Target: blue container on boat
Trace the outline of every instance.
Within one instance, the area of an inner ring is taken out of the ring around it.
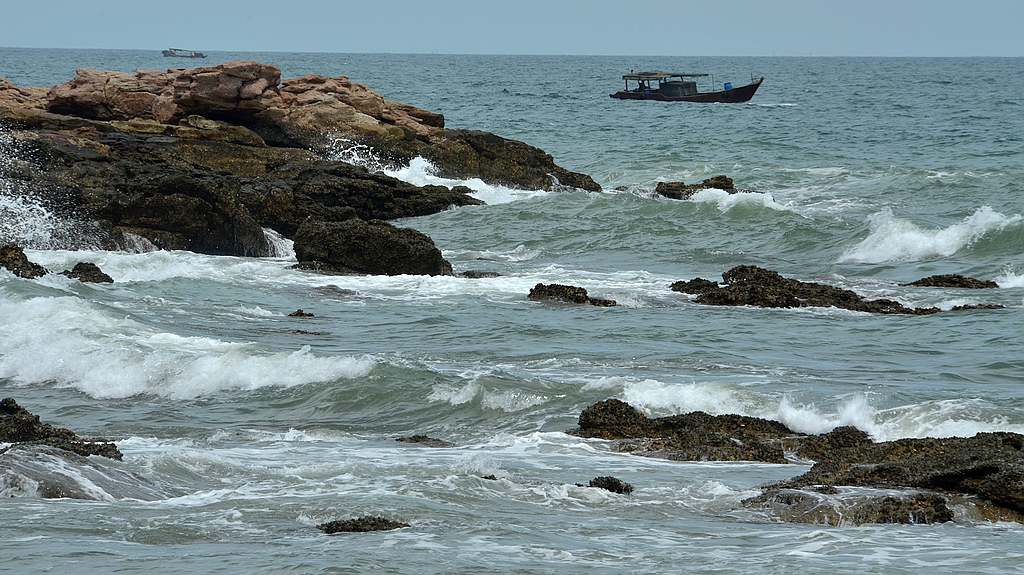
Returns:
[[[725,82],[724,85],[724,90],[731,90],[733,86],[731,82]]]

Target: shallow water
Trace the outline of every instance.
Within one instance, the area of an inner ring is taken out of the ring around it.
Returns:
[[[0,181],[0,236],[29,244],[29,257],[53,270],[92,260],[115,279],[114,285],[84,285],[57,275],[29,282],[0,271],[0,390],[51,422],[118,440],[126,461],[110,466],[139,473],[164,494],[157,501],[126,500],[111,492],[103,501],[41,500],[25,492],[0,504],[0,547],[15,572],[39,571],[66,562],[80,572],[137,571],[276,572],[680,572],[1017,572],[1024,534],[1017,524],[835,527],[781,524],[737,504],[763,483],[802,473],[802,465],[665,462],[613,454],[605,443],[566,436],[583,406],[611,396],[660,415],[695,410],[771,417],[807,433],[852,423],[879,438],[968,435],[991,430],[1024,431],[1024,199],[1024,115],[1021,59],[626,58],[265,54],[212,54],[204,65],[242,56],[280,64],[285,75],[346,73],[391,97],[445,113],[449,125],[485,129],[540,145],[567,167],[592,174],[609,193],[517,191],[466,181],[487,204],[399,222],[429,234],[459,270],[493,270],[505,275],[494,279],[318,276],[292,270],[288,243],[279,240],[280,257],[259,260],[169,252],[65,251],[80,229]],[[798,278],[827,282],[917,306],[1001,302],[1007,310],[914,317],[880,317],[832,309],[774,310],[700,307],[667,288],[673,280],[717,276],[737,264],[759,264]],[[732,73],[736,83],[752,70],[769,78],[751,104],[695,106],[616,101],[608,98],[624,69],[670,67]],[[149,52],[0,50],[0,74],[22,85],[46,85],[69,79],[74,67],[127,69],[169,65]],[[524,299],[532,284],[554,281],[579,285],[624,305],[608,309],[547,306]],[[651,193],[656,180],[699,179],[722,172],[756,192],[731,196],[709,189],[690,201],[666,200]],[[413,523],[410,530],[325,538],[313,524],[366,513],[381,513]],[[897,284],[937,272],[995,278],[1000,289],[980,291],[903,288]],[[608,473],[637,487],[629,498],[572,485]],[[435,450],[394,443],[392,437],[421,432],[456,442],[458,449]],[[441,183],[424,161],[388,170],[413,183]],[[300,307],[317,314],[309,320],[286,317]],[[321,337],[291,335],[294,329],[325,332]],[[371,163],[372,150],[347,155]]]

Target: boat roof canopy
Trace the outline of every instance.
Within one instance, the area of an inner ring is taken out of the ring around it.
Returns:
[[[650,71],[627,74],[623,76],[623,80],[662,80],[673,77],[705,77],[710,74],[698,73],[672,72]]]

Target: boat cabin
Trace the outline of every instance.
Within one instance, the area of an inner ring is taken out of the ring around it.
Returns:
[[[708,77],[710,74],[694,73],[662,72],[641,72],[623,75],[626,92],[650,93],[656,91],[667,97],[674,97],[690,96],[698,94],[697,78]],[[636,88],[631,88],[631,82],[636,82]]]

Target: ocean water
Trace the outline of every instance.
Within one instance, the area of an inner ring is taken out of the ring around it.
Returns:
[[[31,259],[58,271],[83,260],[97,262],[117,283],[90,286],[55,275],[29,282],[0,271],[0,388],[47,421],[118,440],[126,461],[99,465],[141,474],[160,494],[144,500],[105,490],[73,467],[58,470],[96,495],[97,501],[39,499],[29,486],[6,486],[0,509],[0,554],[13,572],[396,573],[625,573],[821,573],[1019,573],[1024,555],[1024,528],[1015,524],[824,526],[786,524],[738,505],[762,484],[803,473],[805,465],[665,462],[612,453],[607,443],[568,436],[582,407],[615,396],[658,416],[697,410],[773,418],[806,433],[854,424],[880,440],[1024,429],[1024,59],[658,58],[212,53],[203,65],[244,57],[278,64],[285,74],[346,74],[394,99],[444,113],[449,126],[488,130],[542,147],[566,167],[591,174],[609,191],[547,193],[440,179],[425,160],[380,168],[411,183],[469,184],[486,204],[398,222],[429,234],[458,270],[493,270],[501,278],[328,277],[294,271],[290,244],[271,230],[279,257],[250,259],[137,249],[132,252],[68,251],[83,229],[0,180],[0,237],[26,243]],[[992,301],[1008,309],[921,317],[882,317],[831,309],[779,310],[701,307],[667,288],[673,280],[717,276],[738,264],[758,264],[800,279],[822,281],[921,307]],[[608,98],[630,68],[697,69],[740,84],[753,73],[767,78],[753,102],[736,106],[622,102]],[[150,52],[0,49],[0,74],[21,85],[48,85],[69,79],[76,67],[130,70],[194,64]],[[536,282],[570,283],[621,302],[617,308],[547,306],[525,300]],[[313,525],[366,513],[405,519],[413,527],[395,532],[325,537]],[[657,180],[697,180],[726,173],[750,193],[702,192],[687,202],[653,195]],[[905,288],[898,284],[936,273],[963,273],[998,281],[999,290],[970,291]],[[636,485],[629,498],[573,485],[609,473]],[[394,437],[420,432],[457,443],[451,450],[396,444]],[[337,156],[375,166],[373,151],[341,145]],[[309,320],[286,317],[300,307],[317,314]],[[319,337],[290,335],[296,329],[325,332]],[[0,132],[0,163],[11,156]]]

